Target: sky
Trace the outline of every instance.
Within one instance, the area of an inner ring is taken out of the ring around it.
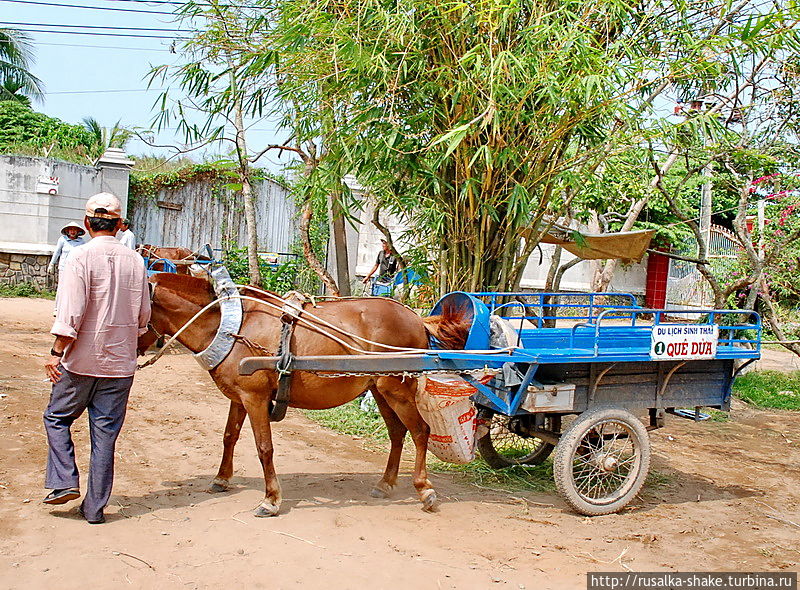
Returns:
[[[0,0],[0,27],[28,30],[34,44],[35,63],[31,70],[45,83],[45,101],[33,103],[34,109],[73,124],[80,124],[84,117],[92,116],[104,126],[110,127],[119,121],[122,126],[148,128],[154,119],[153,105],[160,93],[160,88],[147,90],[148,73],[153,66],[178,63],[180,57],[168,50],[175,39],[182,35],[171,12],[180,0]],[[285,134],[277,129],[274,122],[263,120],[255,123],[248,134],[248,142],[254,151],[265,145],[281,142]],[[172,150],[153,148],[134,138],[126,149],[132,155],[171,154]],[[273,156],[260,159],[258,164],[276,172],[288,161]],[[162,132],[156,139],[159,144],[180,144],[180,139],[173,128]],[[199,160],[203,158],[203,153],[195,153],[192,157]],[[210,150],[216,154],[220,149]]]

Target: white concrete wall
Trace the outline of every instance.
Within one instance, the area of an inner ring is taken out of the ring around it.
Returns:
[[[84,166],[52,159],[22,156],[0,155],[0,223],[4,229],[0,237],[0,248],[9,251],[18,244],[26,245],[28,249],[52,251],[60,234],[60,229],[70,221],[83,222],[85,201],[92,195],[103,191],[115,193],[123,203],[123,213],[127,206],[128,179],[129,171],[127,167]],[[53,195],[37,191],[37,182],[40,177],[58,177],[57,194]]]
[[[619,264],[607,291],[632,293],[638,295],[644,295],[646,282],[647,256],[640,263],[625,265]],[[521,283],[523,289],[529,289],[542,290],[551,264],[553,254],[556,246],[552,244],[541,244],[541,265],[539,249],[532,254],[525,269]],[[594,261],[584,260],[571,268],[565,273],[560,285],[560,291],[570,291],[587,292],[591,290],[591,282],[594,270],[602,261]],[[560,263],[564,264],[574,259],[573,255],[566,251],[562,251]]]

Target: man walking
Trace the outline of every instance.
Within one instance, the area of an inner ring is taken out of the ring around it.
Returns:
[[[91,242],[73,249],[61,279],[62,298],[51,333],[57,337],[44,368],[53,385],[49,404],[43,416],[49,447],[45,486],[53,490],[43,501],[47,504],[61,504],[80,497],[79,481],[70,426],[88,408],[91,448],[88,484],[80,512],[90,524],[104,523],[104,510],[112,490],[115,443],[124,422],[128,397],[136,367],[138,337],[146,333],[150,314],[150,302],[146,272],[139,256],[114,238],[120,225],[121,207],[119,199],[110,193],[100,193],[88,199],[84,224],[92,237]]]

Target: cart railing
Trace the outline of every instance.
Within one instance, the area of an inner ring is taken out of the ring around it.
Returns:
[[[523,312],[521,316],[513,316],[514,320],[533,322],[538,328],[543,328],[548,321],[566,320],[589,321],[596,317],[596,314],[606,311],[641,309],[633,294],[620,292],[589,293],[575,292],[549,292],[537,293],[515,292],[475,292],[469,294],[480,299],[486,304],[492,314],[502,315],[503,311],[518,308]],[[604,301],[611,297],[622,299],[624,303],[608,303]],[[524,298],[525,301],[514,300],[503,303],[507,298]],[[583,314],[577,310],[587,310]],[[530,311],[537,312],[530,315]]]
[[[682,314],[694,315],[706,321],[693,322],[693,325],[717,325],[719,332],[718,347],[739,348],[749,348],[755,353],[760,353],[762,323],[760,315],[756,311],[740,310],[710,310],[680,310]],[[603,311],[592,321],[577,324],[572,328],[570,336],[570,348],[574,348],[576,335],[580,328],[594,328],[594,341],[593,345],[595,356],[599,355],[601,339],[601,328],[603,321],[608,318],[618,319],[626,317],[630,319],[630,327],[637,327],[637,319],[647,314],[648,327],[654,325],[675,324],[674,320],[668,319],[674,316],[675,310],[639,308],[626,310],[614,309],[608,309]],[[732,324],[720,324],[727,317],[735,318],[736,316],[740,318],[739,322]]]

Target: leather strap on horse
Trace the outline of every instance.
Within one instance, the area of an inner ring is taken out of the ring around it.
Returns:
[[[289,301],[283,308],[284,313],[280,317],[282,323],[280,340],[277,354],[279,358],[276,364],[276,370],[278,374],[278,384],[275,399],[271,402],[270,413],[270,420],[274,422],[281,421],[285,416],[290,400],[290,390],[292,371],[292,364],[294,357],[291,351],[291,339],[297,319],[302,311],[302,303],[299,305],[293,301]]]

